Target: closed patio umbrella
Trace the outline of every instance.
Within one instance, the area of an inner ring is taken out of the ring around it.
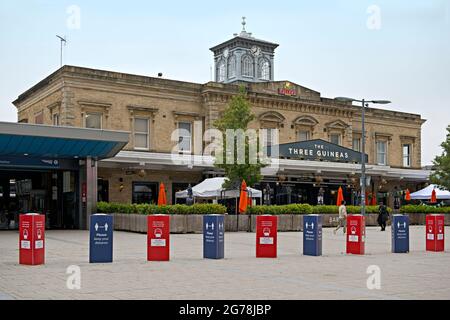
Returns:
[[[159,188],[158,200],[157,205],[160,206],[167,205],[166,195],[164,183],[162,182],[161,181]]]
[[[344,199],[342,187],[339,187],[338,192],[337,198],[337,202],[336,205],[339,206],[341,205],[341,203]]]
[[[406,201],[410,201],[411,199],[411,197],[409,189],[406,190],[405,199]]]
[[[239,213],[245,213],[247,209],[248,201],[248,195],[247,186],[245,180],[243,180],[241,186],[240,196],[239,203]]]
[[[372,206],[376,206],[377,205],[377,201],[376,194],[374,191],[372,194],[372,199],[371,204]]]
[[[436,193],[435,189],[433,189],[431,195],[430,203],[436,203],[437,201]]]

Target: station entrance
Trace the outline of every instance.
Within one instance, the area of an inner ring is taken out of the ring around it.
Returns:
[[[76,229],[80,228],[78,216],[79,179],[77,171],[51,170],[0,170],[0,229],[18,229],[18,214],[31,212],[45,214],[46,218],[46,228],[53,229]]]
[[[114,157],[128,142],[129,132],[124,132],[92,129],[0,122],[0,229],[18,229],[19,214],[34,213],[45,214],[46,228],[51,229],[87,229],[90,214],[96,213],[96,208],[98,195],[97,164],[99,160]]]

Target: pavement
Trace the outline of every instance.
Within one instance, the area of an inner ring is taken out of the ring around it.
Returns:
[[[225,260],[203,260],[202,234],[173,234],[170,239],[171,260],[167,262],[146,262],[146,234],[114,231],[114,263],[92,264],[88,263],[89,247],[89,231],[46,231],[46,264],[38,266],[18,265],[18,231],[0,231],[0,299],[210,299],[237,300],[260,299],[450,299],[450,252],[425,252],[425,230],[423,226],[410,226],[410,254],[391,254],[391,234],[389,226],[385,233],[374,227],[366,227],[366,255],[345,255],[345,237],[340,230],[335,236],[330,228],[323,229],[323,257],[302,256],[302,232],[286,232],[278,234],[278,259],[255,258],[255,233],[225,233]],[[450,245],[447,236],[446,249]]]

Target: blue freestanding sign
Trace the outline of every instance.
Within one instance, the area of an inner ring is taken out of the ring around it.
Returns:
[[[303,218],[303,254],[305,255],[318,256],[322,255],[322,215],[305,215]]]
[[[90,216],[90,236],[89,259],[89,263],[105,263],[113,261],[113,216],[104,214],[94,214]]]
[[[205,215],[203,218],[203,252],[204,258],[211,259],[224,259],[224,215]]]
[[[392,220],[391,230],[392,234],[392,253],[405,253],[409,252],[409,216],[400,214],[394,214]]]

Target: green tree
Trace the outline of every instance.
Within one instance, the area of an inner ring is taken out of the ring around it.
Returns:
[[[235,161],[231,163],[225,161],[227,153],[226,130],[236,130],[241,129],[245,132],[248,128],[249,123],[255,118],[251,111],[251,107],[247,97],[245,87],[241,86],[237,95],[233,96],[224,112],[222,117],[214,122],[214,126],[222,132],[223,140],[219,150],[223,156],[223,161],[219,162],[216,157],[215,166],[224,170],[226,175],[229,180],[224,184],[223,188],[239,188],[243,179],[245,180],[248,186],[252,186],[261,180],[261,168],[265,166],[258,157],[256,163],[250,163],[249,150],[249,143],[259,145],[258,140],[252,141],[247,135],[245,138],[245,163],[240,164]],[[237,160],[238,140],[235,136],[233,141],[234,147],[234,152],[233,159]],[[258,147],[256,147],[259,153]]]
[[[431,182],[435,184],[448,190],[450,190],[450,124],[447,128],[447,134],[446,139],[441,145],[443,151],[440,156],[436,156],[433,162],[435,169],[434,173],[430,176]]]

